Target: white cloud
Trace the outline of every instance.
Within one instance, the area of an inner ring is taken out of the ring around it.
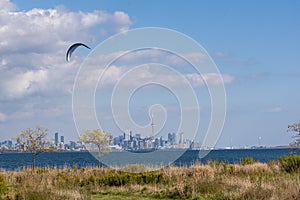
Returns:
[[[272,108],[270,108],[265,111],[265,112],[272,113],[277,113],[282,111],[283,110],[282,107],[278,106]]]
[[[183,83],[180,82],[181,78],[187,80],[191,85],[191,86],[195,88],[203,86],[207,83],[214,86],[218,86],[222,84],[228,84],[232,83],[235,79],[235,77],[227,74],[221,75],[214,73],[205,73],[201,75],[197,73],[185,74],[180,74],[166,73],[168,72],[163,70],[159,71],[152,71],[150,67],[136,70],[132,71],[129,70],[124,67],[120,67],[112,66],[104,73],[100,83],[104,86],[114,85],[123,78],[127,79],[121,83],[129,86],[134,85],[141,85],[144,83],[154,81],[159,83],[163,83],[171,86],[176,86],[180,87]],[[126,77],[122,77],[125,73]],[[133,74],[127,74],[131,72]],[[95,80],[98,77],[94,77]],[[89,79],[90,82],[93,79]]]
[[[8,98],[17,98],[23,96],[27,94],[31,94],[36,91],[38,91],[46,87],[46,83],[48,78],[48,75],[46,70],[40,70],[36,71],[28,71],[23,74],[17,74],[13,77],[12,77],[3,85],[3,89]]]
[[[28,111],[22,110],[20,111],[16,111],[18,112],[12,113],[9,117],[10,119],[15,120],[20,120],[29,119],[34,117],[34,111],[32,110]]]
[[[128,30],[128,28],[132,23],[129,16],[126,13],[118,11],[114,12],[114,14],[112,15],[108,13],[101,11],[95,11],[91,13],[84,13],[80,12],[80,13],[82,17],[82,21],[81,19],[82,24],[86,27],[90,27],[101,24],[109,22],[113,24],[115,25],[113,27],[116,32],[120,32]]]
[[[230,84],[235,78],[234,76],[223,74],[225,75],[220,75],[216,73],[211,73],[199,74],[193,73],[195,74],[187,74],[186,76],[192,85],[192,86],[197,87],[205,85],[205,81],[206,82],[215,86],[222,84],[222,83],[226,84]]]
[[[6,114],[0,112],[0,122],[2,122],[6,121],[7,116],[6,115]]]
[[[131,85],[137,85],[154,80],[158,82],[162,82],[178,86],[182,85],[178,80],[178,75],[179,75],[186,79],[194,87],[204,86],[206,82],[211,85],[217,86],[223,83],[228,84],[232,83],[235,79],[235,77],[227,74],[209,73],[198,74],[192,66],[184,66],[181,58],[173,54],[160,50],[146,49],[141,51],[125,52],[116,52],[111,54],[98,56],[92,56],[84,62],[89,71],[84,71],[85,75],[82,79],[81,85],[91,86],[90,85],[99,79],[98,75],[102,73],[102,70],[98,67],[105,64],[114,58],[119,58],[107,70],[103,75],[100,84],[102,86],[110,86],[115,84],[120,80],[122,76],[128,73],[133,73],[133,75],[127,76],[126,79],[122,84]],[[207,61],[207,57],[202,54],[195,53],[191,53],[184,56],[197,62]],[[157,67],[152,68],[152,63],[157,63],[163,66],[160,71]],[[167,72],[166,67],[174,70],[178,72],[178,74]],[[144,69],[130,71],[136,67],[141,67]],[[119,56],[124,54],[124,56],[120,57]],[[146,68],[141,66],[147,66]]]
[[[199,52],[195,52],[183,54],[174,54],[173,52],[165,50],[157,49],[153,49],[149,48],[151,49],[145,49],[129,52],[125,52],[127,53],[120,58],[119,58],[118,62],[123,63],[127,65],[132,64],[130,65],[136,65],[148,63],[158,63],[163,64],[169,66],[173,68],[181,69],[187,67],[192,67],[192,65],[186,61],[191,61],[194,63],[208,63],[210,62],[209,58],[206,54]],[[119,52],[121,56],[121,54],[123,52]]]
[[[121,12],[116,12],[112,14],[102,11],[95,11],[91,13],[77,12],[72,12],[59,8],[54,9],[33,9],[28,11],[2,12],[0,14],[0,42],[0,51],[4,53],[8,52],[12,53],[26,53],[30,52],[41,53],[47,53],[56,51],[65,45],[79,40],[92,41],[93,37],[90,33],[90,29],[99,25],[104,26],[109,33],[119,32],[121,30],[127,30],[131,23],[129,16],[125,13]]]
[[[100,33],[104,28],[107,35],[122,31],[127,30],[132,23],[129,16],[123,12],[117,11],[113,13],[109,13],[105,11],[81,12],[72,12],[62,7],[57,7],[53,9],[41,9],[37,8],[26,11],[19,11],[15,10],[16,5],[7,0],[0,0],[0,7],[1,8],[0,15],[0,99],[9,99],[22,98],[34,94],[42,94],[48,96],[52,96],[61,93],[69,94],[72,89],[74,79],[81,61],[80,53],[88,52],[88,50],[81,50],[73,55],[72,61],[68,64],[65,60],[65,53],[67,48],[74,42],[84,42],[92,47],[94,42],[98,40],[97,37],[102,37]]]
[[[0,8],[1,12],[5,11],[3,12],[14,11],[16,7],[16,6],[8,0],[1,0],[0,3]]]

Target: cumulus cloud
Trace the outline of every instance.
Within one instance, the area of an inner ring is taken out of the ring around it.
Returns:
[[[159,83],[166,83],[171,86],[181,87],[185,83],[181,82],[184,79],[191,84],[191,86],[195,88],[204,86],[207,84],[214,86],[219,86],[222,84],[228,84],[232,83],[235,79],[235,77],[231,75],[224,74],[210,73],[205,73],[201,74],[197,73],[187,73],[189,74],[181,73],[171,73],[165,68],[161,68],[161,70],[152,70],[150,65],[144,65],[146,66],[141,66],[131,71],[131,70],[125,67],[119,67],[113,66],[107,69],[103,74],[101,78],[100,85],[105,86],[109,86],[114,85],[118,83],[118,81],[122,80],[122,84],[125,84],[129,86],[134,85],[141,85],[145,83],[153,81]],[[84,80],[93,81],[97,80],[98,77],[94,77],[94,80],[90,78]],[[125,81],[121,79],[127,79]]]
[[[28,71],[22,74],[17,74],[13,77],[11,77],[3,86],[4,91],[5,89],[5,95],[6,93],[8,98],[17,98],[28,94],[32,94],[34,92],[42,89],[46,87],[46,83],[48,78],[48,72],[45,70],[32,71]]]
[[[16,5],[8,0],[1,0],[0,3],[0,89],[0,99],[15,99],[38,93],[46,95],[54,95],[58,93],[69,93],[72,88],[73,82],[80,63],[82,62],[82,57],[74,55],[72,62],[66,64],[65,57],[66,50],[73,42],[84,42],[92,46],[94,42],[101,38],[102,29],[105,29],[105,34],[112,34],[118,32],[127,30],[132,23],[130,18],[126,13],[118,11],[111,13],[97,10],[92,12],[73,12],[61,7],[50,9],[42,9],[36,8],[26,11],[20,11],[16,10]]]
[[[8,0],[1,0],[0,3],[0,7],[1,11],[0,12],[3,12],[14,11],[16,7],[15,4],[12,3]]]
[[[129,16],[125,13],[121,12],[116,12],[112,14],[102,11],[94,11],[90,13],[80,12],[72,12],[59,8],[54,9],[34,9],[27,11],[1,12],[0,17],[0,27],[1,40],[0,45],[2,53],[26,53],[30,52],[39,53],[45,53],[54,52],[71,42],[78,41],[78,39],[87,41],[91,41],[94,37],[90,34],[90,29],[99,25],[104,26],[108,32],[112,33],[121,31],[122,30],[127,30],[131,23]]]
[[[210,68],[206,67],[201,74],[197,72],[195,68],[189,63],[184,60],[180,57],[171,53],[162,50],[154,49],[147,49],[131,52],[116,52],[105,55],[94,55],[85,60],[85,69],[84,74],[81,78],[80,83],[82,85],[90,86],[97,81],[101,73],[103,75],[100,82],[101,87],[115,84],[125,75],[129,73],[133,73],[133,75],[127,76],[125,81],[121,84],[134,85],[151,81],[164,82],[168,81],[168,84],[173,85],[181,86],[181,84],[178,80],[178,74],[189,82],[194,87],[200,87],[205,85],[206,83],[215,86],[222,84],[230,84],[236,79],[234,76],[227,74],[220,74],[212,72]],[[191,53],[184,55],[185,58],[190,59],[196,62],[205,63],[208,59],[208,57],[201,53]],[[109,68],[105,72],[98,66],[106,66],[109,62],[118,57]],[[166,68],[167,68],[177,71],[177,74],[171,73],[166,73]],[[161,69],[153,68],[152,64],[156,65],[161,65]],[[139,68],[143,68],[143,70],[131,70],[138,67]],[[208,66],[212,65],[208,62]]]

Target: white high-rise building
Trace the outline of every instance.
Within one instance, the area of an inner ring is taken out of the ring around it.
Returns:
[[[128,129],[127,128],[124,134],[124,139],[125,141],[129,141],[130,139],[130,132],[132,132]]]
[[[182,132],[180,133],[179,134],[179,143],[178,141],[179,144],[183,144],[183,134],[185,133]]]

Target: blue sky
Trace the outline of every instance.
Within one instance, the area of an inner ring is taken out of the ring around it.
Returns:
[[[50,129],[51,133],[57,131],[72,139],[76,138],[75,130],[71,108],[73,83],[80,64],[89,51],[82,49],[77,52],[72,63],[64,62],[64,51],[74,42],[83,41],[94,47],[109,36],[124,30],[146,27],[160,27],[173,29],[189,36],[202,45],[213,58],[221,73],[232,79],[225,83],[227,98],[227,115],[225,125],[217,146],[222,147],[230,145],[237,146],[258,145],[258,137],[262,137],[261,144],[268,145],[285,145],[291,141],[290,136],[286,131],[288,124],[300,121],[299,116],[300,109],[299,105],[300,95],[298,89],[300,82],[300,22],[300,1],[178,1],[130,1],[126,0],[118,1],[39,1],[3,0],[0,4],[0,67],[1,76],[0,101],[0,140],[11,138],[25,128],[40,124]],[[55,18],[55,24],[44,11],[40,16],[35,15],[36,9],[41,11],[54,10],[59,13]],[[208,115],[204,109],[203,114],[203,121],[207,121]],[[91,22],[90,15],[96,16],[96,21]],[[90,20],[84,24],[83,19]]]

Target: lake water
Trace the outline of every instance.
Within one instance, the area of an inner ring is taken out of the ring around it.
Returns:
[[[211,160],[219,160],[228,163],[239,163],[241,158],[249,157],[253,157],[254,160],[266,163],[272,160],[278,160],[280,156],[286,155],[290,155],[291,149],[241,149],[237,150],[212,150],[205,158],[199,159],[199,150],[189,150],[185,152],[175,151],[161,151],[151,157],[151,153],[140,153],[118,152],[113,152],[104,158],[102,162],[107,163],[111,166],[121,166],[134,163],[143,163],[151,166],[166,161],[165,165],[171,164],[170,160],[174,159],[176,160],[172,164],[176,166],[188,166],[195,163],[206,163]],[[93,167],[97,166],[97,161],[95,157],[88,152],[51,152],[47,153],[42,153],[37,156],[36,165],[39,167],[48,167],[52,168],[55,167],[60,168],[67,167],[71,167],[75,164],[77,164],[79,168],[84,167]],[[31,166],[32,156],[30,153],[2,153],[0,156],[0,170],[20,170]],[[158,162],[156,164],[151,158]],[[177,159],[176,159],[178,155],[182,155]]]

